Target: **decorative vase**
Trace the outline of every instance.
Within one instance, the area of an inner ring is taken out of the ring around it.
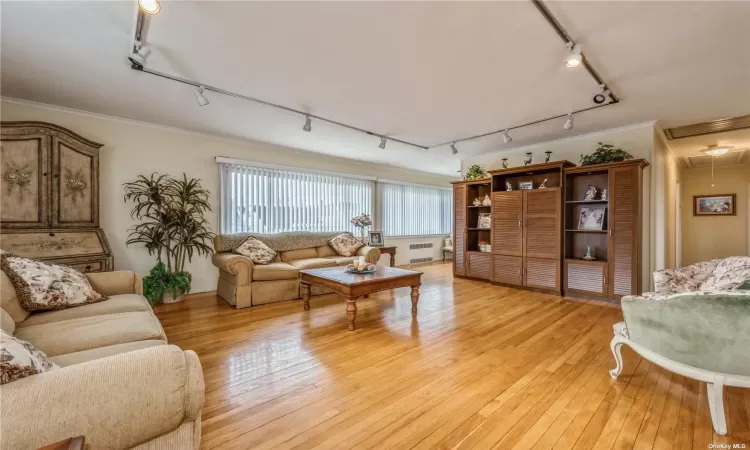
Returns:
[[[360,227],[361,233],[361,242],[365,244],[367,244],[367,231],[366,227],[362,227],[361,229]]]
[[[164,304],[168,304],[180,302],[184,300],[184,293],[182,290],[178,290],[178,295],[176,298],[171,291],[164,292],[162,297],[162,301]]]

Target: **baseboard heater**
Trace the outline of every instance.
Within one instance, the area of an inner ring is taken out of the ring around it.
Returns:
[[[428,262],[433,261],[433,242],[423,242],[421,243],[413,243],[409,244],[409,264],[415,264]]]

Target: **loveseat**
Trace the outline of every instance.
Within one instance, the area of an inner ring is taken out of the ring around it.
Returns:
[[[301,298],[299,278],[299,269],[306,269],[339,266],[345,266],[360,256],[364,256],[367,262],[376,264],[381,256],[380,250],[376,247],[364,246],[353,256],[338,256],[328,244],[330,240],[342,232],[288,232],[268,235],[254,234],[220,234],[215,237],[213,263],[219,270],[219,277],[216,294],[238,309],[252,306]],[[231,252],[252,235],[278,253],[273,263],[263,265],[255,264],[247,257]],[[320,295],[331,291],[312,285],[311,295]]]
[[[621,374],[623,367],[621,352],[622,345],[627,345],[649,361],[681,375],[706,382],[709,404],[714,430],[719,434],[726,434],[727,430],[723,404],[723,385],[750,388],[750,287],[750,257],[731,257],[726,259],[707,261],[678,269],[659,271],[653,275],[657,292],[623,297],[621,302],[625,321],[615,325],[611,346],[617,365],[610,373],[614,379]]]
[[[141,277],[128,271],[86,274],[93,289],[109,298],[104,301],[57,311],[30,313],[24,310],[8,277],[0,270],[0,326],[5,332],[30,343],[60,367],[4,384],[0,389],[2,400],[0,411],[0,449],[34,449],[77,436],[84,436],[87,449],[198,449],[200,440],[200,417],[204,396],[203,376],[197,354],[167,344],[166,336],[148,301],[142,295]]]

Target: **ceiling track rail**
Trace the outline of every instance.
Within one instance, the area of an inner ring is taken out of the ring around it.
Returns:
[[[610,102],[568,112],[521,124],[463,138],[455,139],[432,145],[426,146],[388,136],[288,107],[252,97],[225,90],[211,85],[149,69],[139,64],[131,63],[131,69],[148,74],[230,97],[241,100],[323,122],[375,137],[426,150],[433,148],[482,138],[512,130],[518,129],[604,107],[619,103],[619,99],[612,91],[582,53],[582,64],[598,86],[606,85],[610,92]],[[545,19],[561,38],[566,45],[575,45],[575,41],[573,40],[540,0],[530,0]],[[139,7],[133,45],[133,53],[137,52],[144,43],[148,21],[148,17]]]

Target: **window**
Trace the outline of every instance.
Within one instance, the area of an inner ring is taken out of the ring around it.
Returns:
[[[226,162],[222,157],[220,161],[221,190],[220,233],[236,233],[247,232],[263,234],[291,231],[333,231],[348,230],[356,234],[356,230],[350,222],[351,218],[362,213],[372,214],[374,183],[373,179],[363,179],[317,173],[300,172],[275,168],[254,167]]]
[[[377,222],[386,236],[446,235],[451,234],[452,202],[451,189],[437,188],[387,182],[378,182],[379,209],[380,213]]]

